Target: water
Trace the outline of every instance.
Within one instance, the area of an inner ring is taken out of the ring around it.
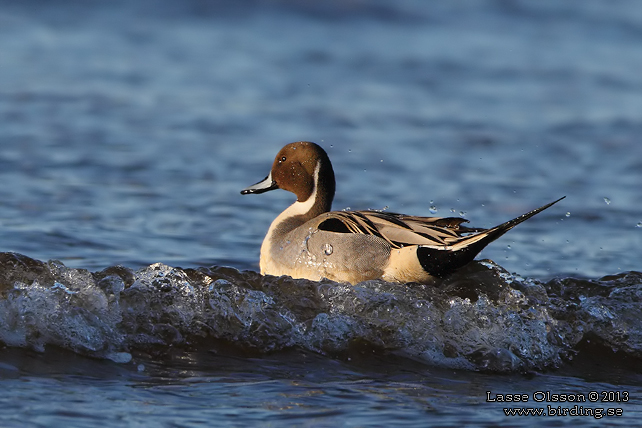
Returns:
[[[640,418],[642,329],[640,260],[642,207],[642,121],[642,10],[635,1],[593,2],[461,1],[427,5],[422,1],[300,3],[283,1],[225,2],[180,2],[0,2],[0,237],[0,333],[1,425],[6,426],[169,426],[224,425],[309,426],[542,424],[633,425]],[[258,276],[258,247],[271,220],[293,200],[286,192],[241,197],[239,190],[265,177],[276,152],[287,142],[305,139],[326,147],[339,180],[334,209],[382,209],[420,215],[466,216],[475,227],[490,227],[566,194],[566,200],[514,229],[482,252],[479,260],[435,288],[368,282],[357,287]],[[529,408],[572,404],[532,401],[538,390],[554,393],[629,392],[628,402],[586,403],[584,407],[623,408],[622,417],[505,417],[502,403],[486,402],[487,394],[529,393]]]

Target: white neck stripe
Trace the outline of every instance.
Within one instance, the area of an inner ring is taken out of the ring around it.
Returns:
[[[278,216],[273,223],[274,224],[286,218],[294,216],[301,215],[308,213],[312,208],[315,204],[317,195],[318,187],[318,183],[320,167],[320,161],[318,161],[314,171],[313,189],[311,196],[307,200],[303,202],[299,202],[298,200],[289,207]]]
[[[274,233],[279,224],[280,224],[289,218],[307,214],[313,207],[316,201],[318,186],[318,178],[320,167],[320,161],[317,162],[314,173],[314,187],[311,195],[305,202],[299,202],[298,200],[277,216],[271,224],[261,247],[261,259],[263,260],[267,255],[274,239]]]

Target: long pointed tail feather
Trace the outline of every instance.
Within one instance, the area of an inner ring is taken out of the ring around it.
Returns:
[[[565,196],[511,220],[494,227],[470,236],[465,237],[450,246],[441,248],[434,248],[422,246],[418,247],[418,251],[417,255],[422,266],[429,274],[436,276],[443,276],[455,270],[473,260],[478,253],[486,246],[517,225],[525,221],[555,204],[565,198]]]
[[[550,207],[565,198],[566,196],[561,198],[506,222],[480,233],[464,238],[451,246],[451,251],[456,251],[474,244],[475,243],[480,241],[484,242],[484,246],[495,240],[514,227]]]

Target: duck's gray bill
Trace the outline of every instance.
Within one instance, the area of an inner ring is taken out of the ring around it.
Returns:
[[[258,194],[273,190],[278,188],[278,186],[272,178],[270,173],[265,179],[257,183],[242,190],[241,194],[245,195],[246,194]]]

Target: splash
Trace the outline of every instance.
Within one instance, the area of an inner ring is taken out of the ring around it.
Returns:
[[[580,352],[578,345],[588,337],[615,351],[642,359],[642,273],[630,272],[597,280],[557,279],[544,283],[510,274],[491,261],[474,262],[445,279],[429,285],[388,283],[381,281],[369,281],[353,286],[324,280],[319,282],[261,275],[225,267],[183,269],[157,264],[135,271],[118,265],[96,272],[69,268],[56,261],[43,262],[13,253],[0,253],[0,341],[9,346],[30,348],[41,351],[51,344],[80,353],[121,362],[130,361],[132,351],[175,347],[211,349],[222,343],[256,353],[266,353],[297,347],[327,355],[342,355],[356,348],[395,353],[438,366],[504,372],[538,370],[557,367]]]

